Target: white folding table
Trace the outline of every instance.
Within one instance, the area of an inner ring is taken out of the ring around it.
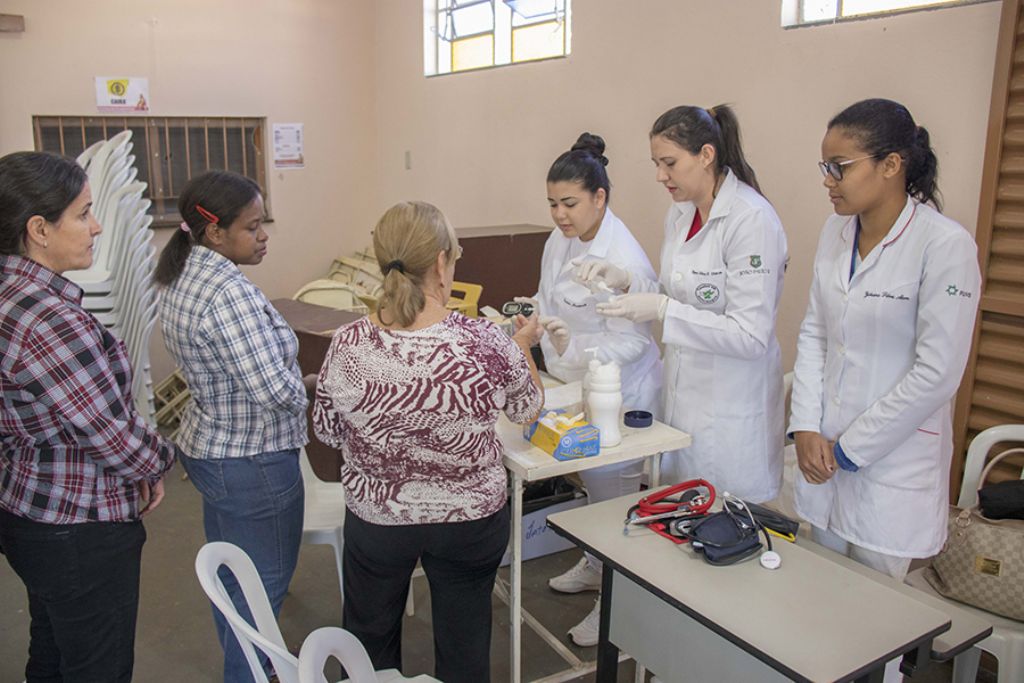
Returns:
[[[623,520],[628,507],[641,496],[635,494],[549,516],[548,525],[603,561],[601,622],[597,666],[597,682],[616,681],[619,648],[662,678],[673,681],[881,681],[886,661],[902,656],[908,672],[929,659],[934,639],[950,629],[951,617],[918,599],[797,544],[777,542],[774,547],[783,559],[779,570],[767,570],[754,560],[723,567],[709,565],[685,545],[677,545],[645,529],[632,529],[628,535],[623,534]]]

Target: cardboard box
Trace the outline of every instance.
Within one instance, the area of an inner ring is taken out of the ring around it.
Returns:
[[[522,529],[522,559],[525,561],[575,547],[572,542],[559,535],[546,525],[547,516],[554,513],[579,507],[588,503],[585,495],[576,498],[543,508],[529,514],[524,515]],[[500,566],[507,566],[510,562],[510,550],[506,550]]]

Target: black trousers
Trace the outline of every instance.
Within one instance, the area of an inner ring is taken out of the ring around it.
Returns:
[[[486,683],[490,680],[491,596],[498,567],[509,540],[509,512],[507,506],[489,517],[468,522],[394,526],[375,525],[362,520],[350,511],[346,512],[344,527],[343,573],[344,596],[343,625],[363,643],[376,669],[401,668],[401,626],[411,576],[417,561],[421,562],[430,586],[435,659],[435,677],[446,683]]]
[[[31,620],[29,654],[25,675],[28,683],[96,683],[129,682],[132,677],[142,547],[147,536],[141,522],[53,525],[34,522],[0,510],[0,543],[10,565],[26,586]]]

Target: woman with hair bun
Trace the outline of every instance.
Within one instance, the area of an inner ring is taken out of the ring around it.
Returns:
[[[890,100],[870,99],[851,105],[829,121],[819,165],[835,214],[825,222],[816,255],[809,305],[800,331],[789,429],[795,435],[800,475],[796,482],[796,509],[812,524],[816,540],[898,580],[905,575],[912,559],[935,555],[946,538],[948,478],[952,451],[951,399],[959,385],[968,356],[981,286],[974,239],[962,226],[938,212],[937,161],[925,129],[917,125],[906,107]]]
[[[385,279],[377,313],[341,327],[335,334],[318,379],[312,422],[319,439],[345,452],[341,475],[345,493],[343,569],[343,626],[363,643],[376,669],[401,668],[402,619],[412,573],[420,561],[430,585],[436,677],[448,683],[485,683],[490,680],[491,595],[497,570],[508,543],[510,526],[502,452],[495,428],[501,411],[514,423],[527,424],[539,417],[544,393],[528,350],[541,333],[536,320],[526,320],[511,340],[498,326],[445,309],[461,249],[447,218],[434,206],[421,202],[401,202],[385,212],[373,231],[374,251]]]
[[[547,197],[555,227],[543,250],[540,284],[535,298],[539,311],[539,322],[547,332],[540,342],[548,372],[566,382],[583,380],[590,358],[587,349],[597,349],[596,357],[603,362],[615,361],[621,368],[623,409],[657,412],[662,367],[650,324],[599,316],[595,305],[608,299],[608,294],[581,284],[575,275],[580,264],[605,259],[639,278],[654,279],[654,271],[644,251],[625,224],[609,208],[610,183],[606,170],[605,144],[602,137],[584,132],[573,146],[554,161],[547,174]],[[641,483],[642,459],[580,472],[590,502],[598,502],[638,491]],[[558,592],[573,593],[601,588],[601,562],[588,554],[569,570],[549,580],[549,586]],[[585,619],[568,632],[575,644],[590,647],[598,642],[599,602]]]
[[[755,176],[742,151],[738,121],[730,106],[709,108],[678,106],[658,117],[650,132],[650,145],[657,181],[665,186],[674,202],[666,217],[659,281],[635,277],[610,263],[584,264],[580,276],[628,293],[598,307],[602,314],[642,322],[662,320],[665,355],[664,420],[692,436],[692,446],[662,458],[662,476],[671,483],[703,477],[717,488],[757,503],[775,498],[781,486],[783,445],[783,388],[780,350],[774,330],[787,256],[786,239],[777,213],[761,193]]]

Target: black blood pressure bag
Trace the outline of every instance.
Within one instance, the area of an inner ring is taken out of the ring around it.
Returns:
[[[758,554],[762,547],[758,533],[758,529],[735,515],[724,511],[709,515],[693,524],[684,532],[689,539],[694,550],[703,554],[705,560],[711,565],[731,565]]]

